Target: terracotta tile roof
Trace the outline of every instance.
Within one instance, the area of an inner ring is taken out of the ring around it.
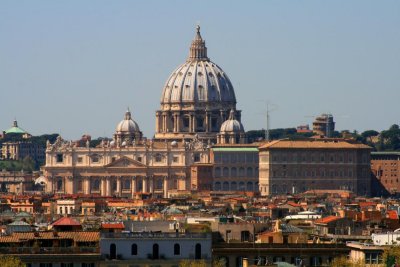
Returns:
[[[78,242],[98,242],[100,237],[100,232],[78,231],[71,231],[69,232],[15,232],[10,235],[0,236],[0,243],[16,243],[28,240],[41,239],[72,239]]]
[[[374,206],[378,205],[374,202],[360,202],[358,203],[361,208],[366,207]]]
[[[325,217],[314,221],[315,224],[325,224],[341,219],[340,217],[336,216],[327,216],[329,217]]]
[[[302,207],[302,205],[294,202],[292,201],[288,201],[287,204],[294,207]]]
[[[81,224],[77,221],[69,217],[62,217],[56,221],[51,225],[53,226],[81,226]]]
[[[372,149],[368,146],[360,143],[356,143],[352,141],[344,139],[318,139],[308,138],[310,139],[292,140],[287,139],[277,140],[273,141],[260,146],[259,149],[283,148],[311,149],[352,149],[357,148],[368,149]]]
[[[101,226],[102,229],[125,229],[125,227],[123,223],[121,222],[119,223],[102,223]]]

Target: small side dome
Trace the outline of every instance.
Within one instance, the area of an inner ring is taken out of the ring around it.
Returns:
[[[235,119],[235,111],[231,109],[229,118],[222,124],[220,129],[220,133],[242,133],[244,132],[244,128],[241,122]]]
[[[124,120],[123,120],[117,125],[116,129],[116,133],[131,133],[140,132],[140,130],[138,124],[132,119],[130,110],[128,109],[125,114]]]

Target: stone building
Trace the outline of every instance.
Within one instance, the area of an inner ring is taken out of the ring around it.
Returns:
[[[332,137],[333,133],[335,129],[335,123],[333,120],[333,116],[330,114],[323,114],[321,115],[316,117],[313,123],[313,132],[318,135],[329,137]]]
[[[260,152],[260,194],[266,196],[280,194],[304,192],[310,190],[326,189],[334,190],[338,189],[349,190],[359,195],[369,195],[371,191],[370,160],[370,147],[353,141],[344,139],[310,138],[311,139],[291,140],[288,139],[273,141],[263,145],[259,148]]]
[[[98,147],[90,147],[89,142],[84,146],[58,138],[54,144],[47,143],[46,154],[46,164],[43,168],[47,192],[65,194],[79,193],[88,194],[98,194],[102,196],[113,196],[134,197],[135,194],[144,193],[150,194],[154,197],[166,197],[189,194],[189,190],[210,190],[212,185],[212,174],[210,165],[210,147],[218,141],[223,144],[242,144],[246,142],[244,128],[240,121],[241,112],[236,109],[236,99],[232,84],[224,71],[207,57],[207,50],[198,26],[196,35],[191,45],[188,59],[171,74],[164,87],[161,98],[161,108],[156,113],[156,129],[155,138],[150,140],[143,137],[138,124],[132,117],[130,110],[126,111],[124,119],[118,123],[112,141],[103,141]],[[249,188],[253,191],[256,181],[256,165],[251,170],[252,175],[251,186],[246,184],[242,189]],[[201,171],[199,178],[191,177],[197,170]],[[251,155],[253,165],[256,159]]]
[[[225,145],[221,145],[212,146],[211,161],[213,164],[213,175],[214,179],[213,184],[213,189],[216,191],[258,191],[258,179],[259,181],[258,171],[259,167],[258,144],[247,144]]]
[[[371,166],[372,174],[375,176],[379,183],[379,186],[383,186],[386,191],[391,194],[395,194],[400,193],[400,184],[399,180],[400,176],[400,152],[371,152]],[[375,192],[377,196],[383,195],[383,192]]]
[[[32,136],[27,132],[18,126],[18,124],[16,120],[13,121],[13,126],[4,132],[3,139],[10,135],[19,136],[18,140],[13,140],[7,141],[2,143],[1,150],[1,158],[7,160],[22,160],[26,157],[30,157],[32,159],[38,162],[43,162],[45,155],[45,148],[36,143],[34,143],[30,140]]]

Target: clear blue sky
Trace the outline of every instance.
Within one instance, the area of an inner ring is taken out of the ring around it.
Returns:
[[[8,129],[16,116],[21,127],[36,135],[59,132],[67,139],[77,139],[86,132],[94,137],[112,135],[117,124],[123,117],[126,107],[130,108],[146,137],[153,137],[155,126],[155,110],[159,108],[161,92],[165,81],[174,68],[185,61],[190,43],[194,35],[196,22],[200,22],[203,37],[206,41],[209,57],[226,71],[234,86],[245,130],[265,128],[265,101],[276,107],[271,114],[271,128],[290,127],[312,122],[310,116],[328,112],[334,114],[338,130],[386,129],[394,123],[400,123],[400,1],[281,1],[185,1],[99,1],[30,1],[0,0],[0,129]]]

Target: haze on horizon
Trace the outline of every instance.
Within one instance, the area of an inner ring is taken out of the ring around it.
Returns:
[[[122,1],[22,1],[2,0],[0,4],[0,130],[8,129],[15,117],[21,127],[33,134],[60,133],[65,139],[77,139],[86,134],[111,137],[118,122],[122,119],[128,106],[145,136],[151,138],[155,129],[155,110],[159,108],[160,97],[165,81],[175,68],[186,60],[196,24],[200,22],[202,35],[206,42],[210,59],[222,67],[232,81],[245,130],[266,128],[265,102],[275,107],[271,114],[271,128],[285,128],[312,123],[312,117],[328,111],[334,115],[337,130],[382,130],[399,123],[400,74],[400,1],[251,1],[203,1],[201,5],[194,1]]]

